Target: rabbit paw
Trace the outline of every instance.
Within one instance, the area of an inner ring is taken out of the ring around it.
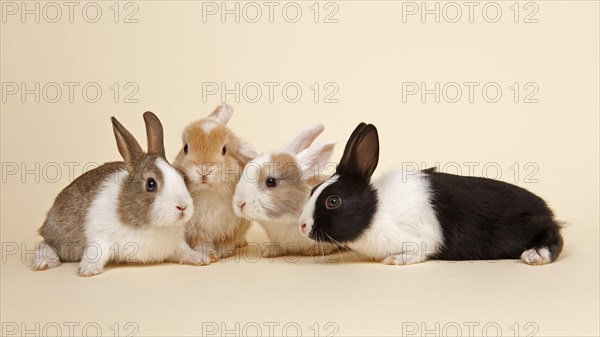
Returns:
[[[551,262],[551,258],[550,253],[548,249],[544,247],[539,249],[531,249],[524,251],[521,255],[521,260],[527,264],[532,265],[541,265],[546,264]]]
[[[94,276],[99,274],[103,272],[103,266],[101,263],[97,263],[89,262],[82,260],[79,265],[77,273],[79,276],[86,277]]]
[[[198,266],[202,266],[210,264],[212,261],[211,257],[207,254],[201,252],[195,251],[191,251],[181,255],[178,262],[181,264],[193,265]]]
[[[398,254],[389,256],[380,262],[384,263],[382,264],[393,265],[407,265],[419,263],[424,261],[420,254]]]
[[[36,249],[32,265],[32,269],[36,271],[40,271],[54,268],[60,265],[60,260],[58,256],[54,250],[49,246],[45,244],[40,244],[38,248]]]

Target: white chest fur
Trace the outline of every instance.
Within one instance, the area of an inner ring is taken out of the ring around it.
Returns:
[[[377,211],[369,228],[359,239],[349,245],[353,249],[375,259],[382,259],[391,255],[404,253],[417,254],[426,257],[434,254],[443,242],[442,232],[430,200],[431,196],[429,184],[426,177],[419,174],[407,175],[401,171],[392,171],[383,176],[373,184],[377,190],[379,202]]]
[[[94,198],[84,224],[86,238],[88,245],[93,245],[100,254],[108,254],[107,259],[118,262],[143,263],[160,262],[172,256],[178,246],[184,239],[184,225],[178,225],[159,227],[135,228],[122,224],[118,216],[117,202],[122,183],[128,172],[123,170],[105,180],[102,185],[99,192]]]

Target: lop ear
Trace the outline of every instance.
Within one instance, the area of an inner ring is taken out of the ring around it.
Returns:
[[[327,142],[325,143],[320,143],[310,147],[300,152],[297,156],[298,163],[300,166],[302,179],[304,180],[316,177],[323,172],[327,168],[327,164],[330,163],[335,147],[335,142]]]
[[[229,105],[227,103],[223,103],[218,106],[215,109],[207,118],[212,119],[224,124],[227,124],[228,122],[231,118],[233,114],[233,108]]]
[[[322,124],[318,124],[311,127],[305,129],[300,132],[287,144],[282,148],[282,152],[293,154],[297,154],[306,149],[310,146],[319,135],[323,132],[325,128]]]
[[[138,162],[144,155],[143,151],[139,144],[133,136],[115,117],[111,117],[112,124],[115,137],[118,149],[121,155],[125,162],[129,165],[133,163]]]
[[[250,161],[258,156],[253,146],[241,139],[240,140],[239,138],[238,149],[234,155],[234,157],[240,164],[244,166]]]
[[[355,129],[348,142],[343,157],[337,169],[337,174],[348,174],[362,177],[368,180],[374,172],[378,164],[379,154],[379,146],[378,133],[376,127],[371,124],[362,123]]]
[[[164,146],[163,139],[163,128],[161,123],[157,116],[151,112],[147,110],[143,115],[146,127],[147,139],[148,150],[147,151],[148,154],[161,156],[164,159],[166,159]]]

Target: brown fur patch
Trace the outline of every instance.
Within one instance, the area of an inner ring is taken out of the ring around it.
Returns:
[[[183,147],[176,156],[173,166],[182,172],[193,198],[200,186],[199,181],[195,181],[188,176],[188,170],[200,172],[204,166],[206,171],[211,174],[217,183],[213,180],[211,186],[213,190],[220,190],[221,194],[228,195],[232,198],[236,185],[240,178],[245,166],[254,156],[254,151],[250,151],[252,155],[247,154],[249,146],[243,143],[227,126],[212,119],[208,118],[193,122],[185,128],[183,135],[183,145],[188,145],[188,150],[185,154]],[[223,147],[227,149],[223,156]]]
[[[163,140],[163,128],[161,123],[157,116],[151,112],[148,111],[143,114],[143,116],[146,126],[148,154],[161,156],[164,160],[165,156],[165,152]]]
[[[238,165],[245,166],[252,158],[244,154],[241,148],[242,142],[227,126],[212,119],[202,119],[191,124],[186,127],[183,133],[183,145],[188,144],[188,154],[184,153],[183,148],[178,153],[174,163],[181,165],[200,165],[204,163],[224,163],[232,164],[235,162],[227,161],[227,158],[233,158]],[[227,149],[227,153],[224,157],[222,153],[224,145]],[[209,124],[213,126],[207,132],[206,128]]]
[[[162,173],[155,163],[158,156],[146,156],[143,160],[136,164],[134,168],[127,176],[124,181],[119,195],[118,214],[120,221],[125,225],[139,228],[148,224],[151,222],[150,215],[150,210],[155,199],[162,189],[164,183]],[[156,190],[152,192],[146,191],[146,182],[148,178],[154,178],[158,185]]]
[[[144,156],[144,152],[137,141],[133,136],[116,118],[112,117],[111,119],[113,126],[113,130],[119,152],[127,164],[128,165],[139,160]]]
[[[117,172],[126,168],[125,163],[121,162],[111,162],[89,171],[80,176],[60,192],[56,198],[52,207],[48,213],[45,221],[39,230],[39,233],[47,244],[55,249],[61,261],[67,262],[80,261],[86,243],[86,239],[83,225],[90,206],[97,193],[100,186],[106,179]]]
[[[270,217],[276,218],[288,214],[295,214],[300,215],[309,193],[311,187],[308,182],[301,180],[301,174],[300,167],[296,161],[291,155],[283,153],[277,153],[272,156],[272,163],[265,163],[261,169],[260,180],[260,185],[262,189],[266,190],[273,202],[266,206],[266,211]],[[269,188],[265,183],[266,179],[271,177],[277,179],[278,183],[277,186]]]

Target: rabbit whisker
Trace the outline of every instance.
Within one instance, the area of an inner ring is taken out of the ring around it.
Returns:
[[[321,234],[321,240],[319,240],[319,244],[321,249],[323,260],[323,261],[325,260],[325,256],[323,246],[323,242],[322,240],[324,239],[323,232],[321,228],[319,228],[319,230]]]
[[[338,241],[332,238],[332,237],[325,233],[335,244],[336,242],[336,248],[338,245],[340,246],[344,249],[349,252],[355,257],[358,262],[360,262],[360,259],[353,253],[351,249],[342,244]]]
[[[344,263],[343,255],[342,254],[338,247],[337,241],[333,239],[330,235],[324,232],[323,232],[334,244],[335,247],[342,260],[342,263]]]

